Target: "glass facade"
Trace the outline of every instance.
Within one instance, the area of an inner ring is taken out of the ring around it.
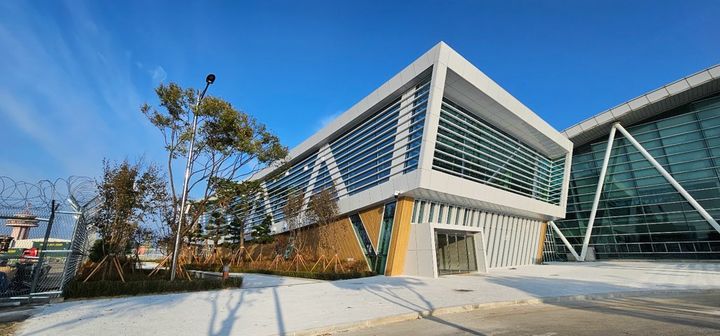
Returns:
[[[720,235],[618,131],[615,139],[593,229],[590,245],[594,247],[598,258],[681,258],[720,259]],[[714,96],[680,107],[626,129],[689,193],[714,219],[720,219],[720,96]],[[607,138],[574,148],[566,219],[555,222],[576,250],[580,251],[596,190],[607,142]],[[556,236],[555,245],[563,258],[568,251]]]
[[[477,271],[477,264],[475,250],[475,236],[471,233],[442,230],[436,230],[436,256],[438,272],[441,275],[463,273],[467,273]]]
[[[442,106],[433,165],[433,169],[470,180],[556,205],[560,204],[565,157],[550,159],[508,134],[500,130],[464,108],[444,97]]]
[[[312,173],[312,169],[317,161],[318,154],[316,150],[304,159],[291,167],[281,176],[270,181],[266,182],[267,196],[269,201],[272,218],[276,221],[284,219],[283,208],[287,200],[287,193],[299,190],[305,190],[309,185]],[[259,219],[262,220],[262,214]]]
[[[306,198],[331,185],[336,187],[338,197],[355,194],[387,181],[396,174],[405,174],[417,169],[429,93],[430,79],[425,77],[412,87],[389,98],[390,102],[372,112],[356,125],[331,139],[327,146],[304,155],[283,174],[264,181],[267,204],[260,201],[249,221],[251,225],[259,223],[268,213],[275,223],[284,220],[283,208],[290,192],[306,192]]]

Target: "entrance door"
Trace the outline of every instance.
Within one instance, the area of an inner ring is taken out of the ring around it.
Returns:
[[[460,231],[444,231],[438,230],[436,233],[436,252],[438,272],[441,275],[450,274],[467,273],[477,271],[477,264],[475,246],[475,239],[474,234]]]

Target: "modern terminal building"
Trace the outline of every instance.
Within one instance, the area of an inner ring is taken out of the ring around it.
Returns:
[[[332,184],[336,189],[341,217],[332,224],[341,259],[364,260],[369,270],[388,275],[413,275],[433,277],[447,273],[482,272],[494,268],[536,263],[542,256],[547,222],[565,217],[572,142],[556,130],[444,43],[440,43],[318,132],[290,151],[289,168],[278,175],[277,168],[269,168],[254,177],[263,181],[264,199],[259,203],[252,221],[257,222],[268,215],[272,216],[274,232],[279,233],[289,230],[282,211],[290,192],[303,192],[307,197]]]
[[[275,234],[289,231],[282,212],[289,193],[302,191],[306,198],[332,184],[336,189],[341,217],[331,225],[341,259],[364,261],[377,274],[433,276],[455,273],[486,272],[492,269],[548,261],[629,258],[720,259],[720,227],[714,218],[720,218],[720,66],[712,67],[651,92],[581,122],[561,134],[444,43],[440,43],[290,152],[289,169],[268,168],[255,177],[263,181],[264,194],[251,221],[258,222],[270,214]]]
[[[720,259],[720,227],[716,221],[720,216],[720,65],[704,70],[619,105],[568,128],[564,133],[574,144],[566,218],[555,222],[567,242],[568,247],[557,232],[548,232],[549,239],[545,251],[545,258],[551,260],[564,260],[573,253],[580,254],[590,246],[598,259],[634,258],[639,259]]]

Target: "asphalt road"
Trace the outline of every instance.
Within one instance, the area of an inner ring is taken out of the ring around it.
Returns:
[[[339,336],[362,335],[410,335],[414,336],[431,335],[540,335],[544,336],[577,335],[720,335],[720,293],[716,292],[711,294],[694,294],[666,296],[622,298],[547,304],[523,305],[478,310],[470,312],[451,314],[351,331],[341,332],[334,334]]]

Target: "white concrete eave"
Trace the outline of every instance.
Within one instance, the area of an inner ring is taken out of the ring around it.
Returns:
[[[623,103],[576,124],[566,129],[563,134],[573,142],[575,146],[582,145],[607,135],[610,129],[615,122],[628,126],[704,97],[720,92],[720,64],[708,68]]]

